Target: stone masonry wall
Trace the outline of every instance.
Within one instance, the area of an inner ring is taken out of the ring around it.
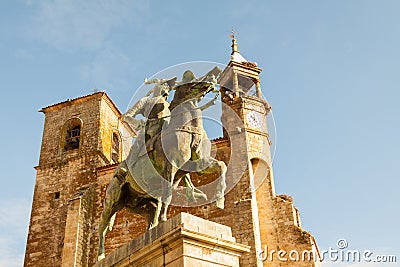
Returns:
[[[93,189],[89,186],[85,186],[78,190],[78,191],[70,200],[68,206],[67,216],[65,229],[63,253],[62,254],[62,267],[77,266],[87,266],[88,262],[90,242],[89,238],[90,228],[92,223],[91,219],[93,204]]]
[[[86,155],[70,160],[60,165],[45,168],[37,167],[37,174],[30,223],[25,259],[25,266],[60,266],[61,260],[62,250],[64,246],[64,235],[69,201],[71,197],[77,189],[90,183],[96,179],[94,170],[99,160],[92,155]],[[59,198],[55,198],[58,192]]]
[[[120,130],[125,127],[119,121],[120,114],[112,102],[104,92],[100,92],[72,100],[62,102],[42,109],[45,119],[39,164],[36,168],[37,172],[25,257],[24,266],[61,266],[63,251],[68,255],[73,255],[74,259],[64,259],[65,263],[69,261],[76,262],[80,266],[86,266],[92,256],[89,252],[90,243],[92,239],[90,230],[94,225],[92,220],[98,209],[92,209],[91,204],[95,195],[81,198],[79,202],[74,202],[77,193],[83,188],[93,188],[93,195],[97,192],[97,179],[96,168],[109,164],[110,153],[103,153],[101,140],[108,140],[107,136],[112,136],[111,131],[115,128]],[[64,151],[62,144],[63,135],[62,130],[65,123],[72,118],[79,118],[82,122],[79,149]],[[71,242],[71,233],[78,233],[77,249],[73,254],[69,253],[65,245]],[[104,150],[111,151],[107,146]],[[100,125],[100,121],[107,122]]]
[[[65,123],[72,118],[78,118],[82,120],[81,139],[81,147],[79,148],[79,152],[86,152],[98,150],[98,141],[100,137],[97,133],[99,129],[100,117],[100,113],[99,113],[101,97],[100,95],[92,95],[87,99],[73,102],[66,102],[63,107],[51,106],[47,109],[44,109],[45,119],[39,165],[40,166],[62,162],[72,156],[76,156],[76,153],[66,153],[62,151],[61,143],[61,139],[63,135],[61,131]]]
[[[112,141],[113,133],[117,133],[119,129],[120,124],[120,120],[116,120],[117,115],[115,110],[105,101],[102,101],[100,108],[100,117],[102,118],[100,121],[100,134],[101,138],[99,140],[99,146],[100,150],[111,163],[111,155]]]
[[[115,220],[113,229],[106,236],[105,244],[106,254],[108,254],[146,231],[146,220],[141,216],[132,214],[126,210],[118,212]],[[93,265],[97,262],[97,258],[99,237],[98,228],[102,211],[103,210],[105,194],[107,187],[112,178],[112,176],[117,164],[116,164],[103,168],[99,171],[95,187],[95,197],[93,201],[94,208],[93,213],[93,220],[90,232],[90,251],[89,266]]]

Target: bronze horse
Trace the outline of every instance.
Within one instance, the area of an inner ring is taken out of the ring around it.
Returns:
[[[212,173],[219,173],[216,192],[212,200],[220,208],[224,208],[224,192],[226,187],[225,178],[227,168],[224,162],[214,159],[210,154],[210,148],[206,143],[207,137],[203,128],[202,117],[202,111],[205,107],[199,107],[199,101],[208,93],[215,90],[215,82],[209,82],[210,73],[220,73],[220,69],[214,69],[200,80],[185,82],[175,88],[176,92],[170,106],[171,111],[169,123],[165,124],[161,132],[151,140],[136,140],[142,143],[134,161],[123,161],[117,169],[107,189],[102,213],[99,226],[99,241],[98,260],[104,258],[104,244],[106,232],[112,229],[116,212],[124,208],[136,214],[143,215],[147,220],[149,230],[159,224],[159,217],[164,222],[167,218],[167,210],[172,198],[172,190],[178,186],[179,182],[183,179],[186,186],[192,192],[192,196],[202,197],[203,193],[194,187],[190,179],[189,173],[193,172],[201,174]],[[184,75],[188,75],[188,70]]]

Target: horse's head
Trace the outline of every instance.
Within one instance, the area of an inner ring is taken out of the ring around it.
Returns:
[[[190,70],[185,71],[182,78],[182,82],[178,83],[174,88],[176,91],[173,100],[171,104],[171,109],[184,102],[192,100],[201,100],[204,96],[210,92],[215,92],[217,80],[216,77],[221,73],[221,69],[218,67],[216,67],[210,71],[205,75],[199,78],[196,78],[193,72]]]

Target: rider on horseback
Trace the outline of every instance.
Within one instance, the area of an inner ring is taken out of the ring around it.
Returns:
[[[136,140],[132,146],[128,157],[132,160],[143,154],[143,150],[146,154],[145,143],[152,147],[154,138],[161,130],[164,124],[169,122],[170,116],[169,104],[167,101],[169,94],[176,82],[176,77],[167,80],[161,79],[162,80],[154,79],[149,81],[145,78],[144,84],[156,84],[147,94],[146,96],[141,99],[134,105],[123,115],[122,119],[130,124],[138,134]],[[122,185],[125,181],[126,175],[128,170],[125,161],[118,166],[114,173],[114,175]],[[146,121],[134,118],[139,114],[145,117]],[[144,125],[144,134],[142,130]],[[154,96],[150,97],[151,93]]]

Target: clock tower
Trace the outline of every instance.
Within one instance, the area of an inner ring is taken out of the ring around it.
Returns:
[[[245,218],[234,218],[240,222],[232,224],[233,232],[237,229],[241,232],[245,231],[243,222],[248,223],[246,227],[250,229],[251,234],[245,236],[245,240],[242,240],[242,235],[237,235],[238,242],[245,242],[253,248],[253,256],[245,260],[247,265],[256,266],[318,266],[318,250],[314,238],[301,228],[299,211],[293,204],[292,197],[285,195],[276,195],[275,191],[271,152],[270,148],[272,144],[268,134],[267,116],[271,109],[270,105],[263,97],[261,92],[260,77],[261,70],[256,63],[246,60],[239,52],[236,39],[232,37],[232,50],[230,62],[220,76],[219,80],[222,102],[222,116],[221,120],[224,128],[224,138],[229,140],[231,151],[230,165],[233,166],[229,175],[235,184],[234,188],[236,209],[243,210],[237,215]],[[298,250],[301,256],[302,251],[313,251],[314,256],[307,260],[293,261],[289,259],[282,261],[270,255],[273,250],[277,252],[282,249],[288,253],[292,250]],[[246,208],[240,209],[241,205],[245,204]]]

